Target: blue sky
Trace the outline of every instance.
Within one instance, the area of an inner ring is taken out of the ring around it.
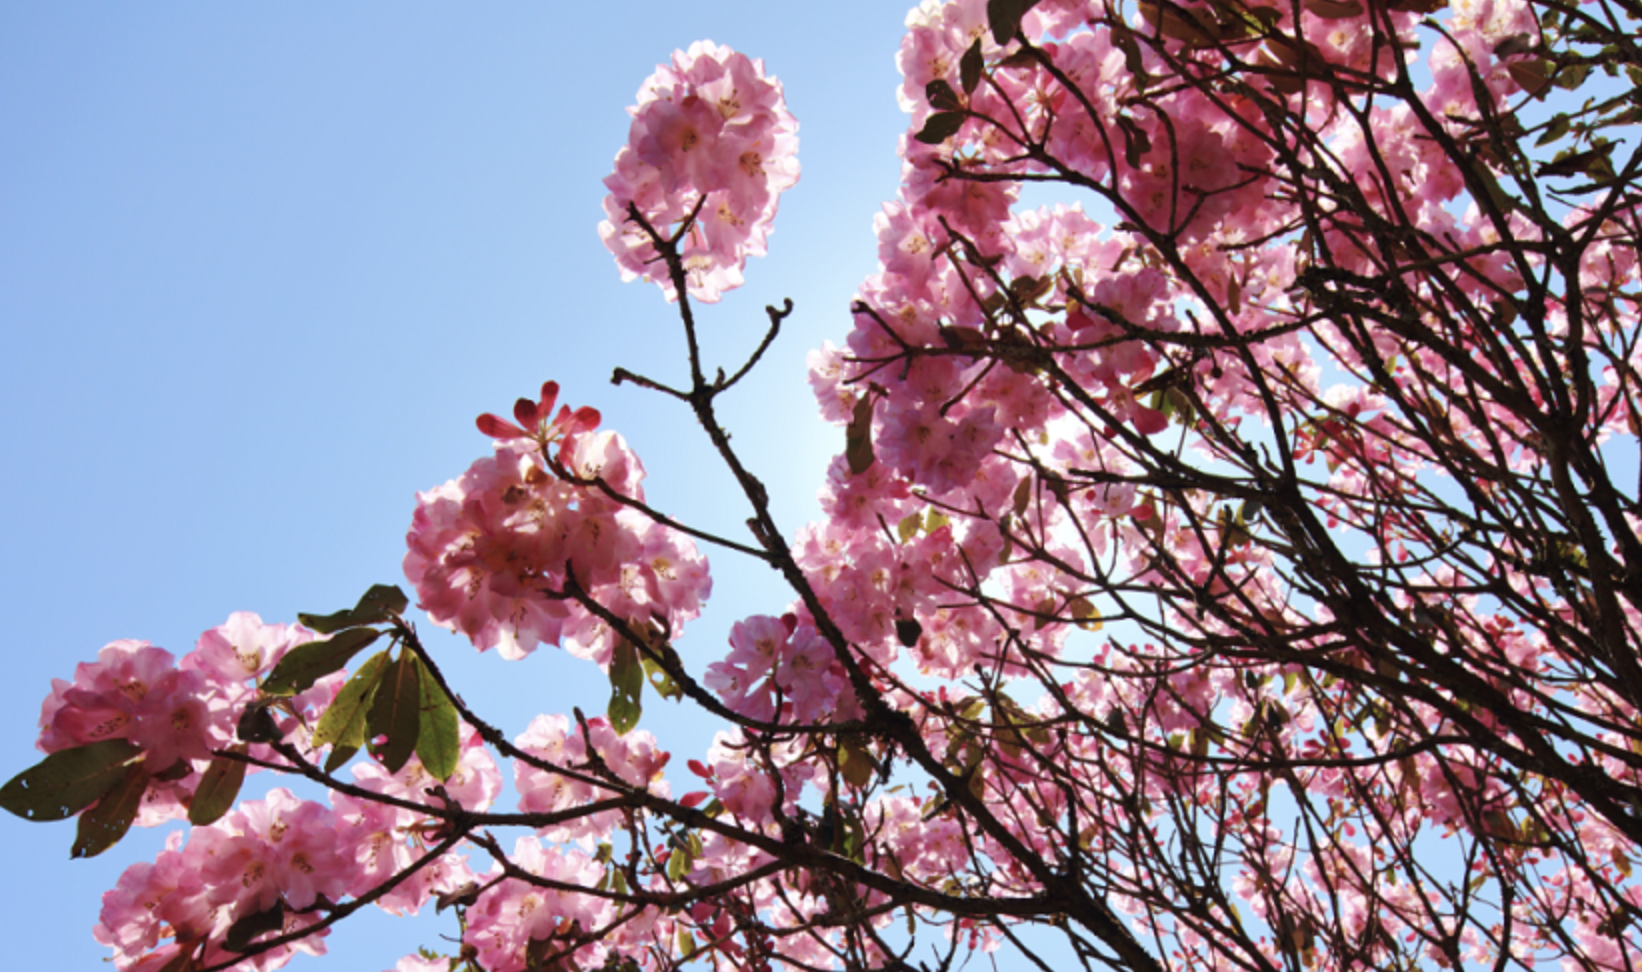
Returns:
[[[749,284],[703,314],[708,357],[733,365],[761,334],[762,306],[790,296],[798,307],[778,345],[721,412],[791,531],[815,515],[814,492],[843,432],[820,423],[805,379],[804,354],[847,330],[849,296],[876,263],[870,218],[898,185],[895,51],[905,9],[882,1],[823,4],[695,3],[569,4],[0,4],[0,501],[9,512],[6,556],[0,559],[0,613],[7,618],[0,696],[0,779],[31,765],[39,705],[51,683],[115,638],[144,638],[180,654],[234,610],[254,610],[271,622],[348,605],[372,582],[396,581],[415,493],[455,477],[489,447],[471,421],[556,378],[565,402],[597,406],[647,462],[651,501],[695,523],[740,536],[745,514],[688,413],[650,394],[607,384],[615,364],[665,379],[683,374],[682,337],[655,287],[622,284],[596,233],[603,178],[627,132],[625,108],[655,64],[695,39],[710,38],[766,60],[800,121],[802,182],[784,198],[769,256],[748,267]],[[108,953],[90,939],[100,897],[128,864],[154,854],[163,835],[141,831],[95,861],[68,861],[73,825],[33,826],[6,815],[0,825],[11,876],[0,889],[0,923],[12,965],[93,968]],[[549,649],[513,666],[450,639],[435,642],[469,701],[517,733],[533,713],[602,708],[608,690],[598,670]],[[698,669],[718,655],[736,618],[780,609],[789,599],[769,572],[714,554],[715,598],[679,646]],[[455,925],[379,918],[333,933],[328,967],[378,970]],[[644,721],[683,759],[705,747],[713,727],[652,704]]]

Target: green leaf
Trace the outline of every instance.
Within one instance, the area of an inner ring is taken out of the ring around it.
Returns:
[[[926,98],[931,107],[941,111],[957,111],[962,110],[963,104],[950,84],[943,79],[938,78],[926,83]]]
[[[124,836],[140,809],[151,776],[142,762],[134,762],[126,767],[123,777],[93,807],[79,817],[76,839],[71,849],[71,859],[96,856],[114,845]]]
[[[1511,61],[1506,64],[1507,73],[1522,89],[1537,100],[1542,100],[1552,87],[1550,74],[1554,68],[1551,62],[1544,58],[1531,58]]]
[[[334,743],[356,749],[363,745],[365,740],[366,712],[379,680],[388,662],[388,652],[382,651],[368,659],[343,687],[322,716],[313,734],[311,745],[316,748],[327,743]]]
[[[45,821],[66,819],[98,800],[124,779],[127,766],[142,756],[142,751],[124,739],[113,739],[52,753],[39,763],[14,777],[0,789],[0,807],[28,820]]]
[[[872,405],[868,396],[864,395],[858,398],[854,406],[851,419],[846,429],[846,458],[851,475],[859,475],[873,465],[875,458],[871,438]]]
[[[1125,134],[1124,148],[1126,164],[1131,168],[1140,169],[1143,157],[1150,152],[1152,147],[1148,135],[1128,117],[1120,115],[1116,119]]]
[[[355,611],[381,611],[393,616],[401,616],[408,606],[408,598],[398,586],[377,584],[371,587],[362,597],[356,607]]]
[[[441,913],[449,907],[470,907],[477,902],[481,887],[475,882],[469,881],[456,888],[438,894],[436,898],[436,913]]]
[[[1111,28],[1111,36],[1113,40],[1124,53],[1126,69],[1143,91],[1146,75],[1142,54],[1133,32],[1126,25],[1114,24]]]
[[[1068,606],[1079,627],[1091,631],[1097,631],[1102,628],[1101,613],[1087,598],[1080,596],[1070,600]]]
[[[960,80],[963,91],[967,94],[972,94],[978,85],[983,71],[984,63],[981,51],[981,42],[978,37],[970,46],[960,60]]]
[[[958,131],[967,117],[967,113],[962,111],[940,111],[930,116],[922,129],[913,137],[924,144],[937,145],[943,143]]]
[[[649,656],[645,656],[640,660],[649,683],[659,696],[665,699],[683,700],[684,696],[683,690],[666,670]]]
[[[922,513],[914,512],[903,518],[897,526],[897,535],[903,544],[916,536],[922,526]]]
[[[607,714],[613,729],[620,735],[624,735],[638,724],[642,711],[642,693],[645,680],[643,667],[639,660],[637,647],[631,642],[623,638],[614,649],[609,674],[612,692]]]
[[[1599,142],[1589,150],[1578,152],[1567,150],[1557,153],[1552,162],[1541,165],[1536,173],[1542,177],[1568,178],[1581,174],[1595,177],[1611,176],[1613,171],[1609,157],[1614,144]]]
[[[845,781],[853,788],[860,789],[866,786],[878,772],[878,766],[869,751],[853,742],[846,742],[841,744],[838,751],[839,769]]]
[[[160,782],[176,782],[186,778],[194,772],[192,765],[188,760],[179,758],[168,767],[161,771],[151,773],[151,778]]]
[[[398,773],[415,751],[420,732],[422,696],[420,684],[420,667],[414,653],[402,648],[398,659],[390,664],[383,674],[366,717],[366,732],[369,740],[386,736],[386,741],[376,752],[388,773]]]
[[[1573,64],[1564,67],[1555,74],[1553,81],[1556,87],[1571,91],[1579,89],[1589,75],[1590,69],[1589,64]]]
[[[420,711],[420,725],[415,750],[424,767],[430,775],[441,781],[448,779],[457,767],[460,755],[460,733],[458,712],[452,700],[422,664],[419,656],[411,655],[418,665],[421,696]]]
[[[996,42],[1000,45],[1008,44],[1019,32],[1022,18],[1035,4],[1037,0],[988,0],[987,7],[988,22]]]
[[[359,627],[341,631],[328,639],[306,643],[296,647],[284,656],[261,686],[265,694],[284,696],[294,695],[310,687],[318,680],[344,667],[354,655],[377,640],[381,632],[373,628]]]
[[[354,608],[327,615],[298,614],[299,621],[320,634],[327,634],[364,625],[385,622],[401,615],[408,605],[408,597],[395,585],[374,585],[361,598]]]
[[[275,742],[281,739],[282,735],[277,724],[267,706],[253,703],[245,709],[237,723],[236,732],[237,738],[245,742]]]
[[[1033,480],[1031,476],[1025,476],[1019,482],[1013,493],[1012,500],[1012,508],[1014,516],[1018,518],[1023,516],[1030,502],[1031,496],[1031,489]]]
[[[242,917],[234,922],[227,931],[223,944],[224,949],[235,952],[245,952],[256,937],[269,932],[278,932],[284,928],[284,903],[282,899],[276,899],[275,903],[267,910]]]
[[[922,625],[915,619],[897,619],[894,624],[898,641],[905,647],[910,648],[916,646],[922,633]]]
[[[670,880],[674,882],[681,881],[690,870],[693,863],[693,857],[687,843],[680,841],[674,841],[666,866],[666,872]]]
[[[347,764],[359,751],[360,746],[342,745],[333,745],[324,765],[325,772],[334,774],[336,770]]]
[[[866,838],[861,821],[856,815],[850,814],[843,820],[843,844],[841,850],[843,855],[859,864],[865,864],[865,856]]]
[[[246,773],[246,762],[225,757],[217,757],[211,763],[203,775],[189,805],[188,816],[190,823],[199,826],[209,825],[222,817],[234,804]],[[247,748],[243,745],[233,747],[230,751],[243,754]]]
[[[1477,164],[1472,167],[1477,180],[1481,183],[1485,193],[1501,212],[1508,213],[1521,207],[1520,203],[1501,186],[1498,180],[1485,165]],[[1545,175],[1543,167],[1540,174]]]

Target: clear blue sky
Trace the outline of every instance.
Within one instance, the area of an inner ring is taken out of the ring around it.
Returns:
[[[877,3],[388,4],[0,4],[0,486],[9,525],[0,574],[6,672],[0,684],[0,780],[33,763],[38,708],[50,685],[113,638],[140,637],[181,653],[234,610],[254,610],[271,622],[348,605],[371,582],[397,580],[414,493],[458,476],[488,445],[471,421],[556,378],[568,403],[596,405],[647,462],[651,500],[696,522],[736,534],[745,515],[688,414],[650,394],[606,383],[613,365],[672,378],[683,368],[677,323],[653,286],[623,285],[595,233],[602,188],[639,82],[675,48],[706,37],[766,59],[801,123],[802,183],[784,198],[769,256],[748,268],[749,284],[704,314],[708,353],[731,364],[758,338],[764,303],[796,301],[788,332],[724,414],[791,531],[814,514],[814,491],[843,434],[820,423],[803,376],[806,351],[846,332],[848,298],[877,261],[869,220],[898,184],[895,50],[905,9]],[[90,938],[101,896],[127,864],[154,854],[162,834],[141,831],[98,860],[69,862],[73,824],[31,825],[0,818],[10,878],[0,886],[0,924],[10,966],[94,969],[107,953]],[[514,666],[450,640],[437,642],[468,698],[516,733],[536,711],[601,710],[607,691],[597,670],[548,649]],[[697,670],[718,655],[733,620],[787,603],[771,575],[714,554],[715,599],[679,646]],[[330,968],[378,970],[455,924],[378,920],[332,934]],[[653,702],[644,725],[677,742],[678,762],[700,752],[712,726],[671,716]]]

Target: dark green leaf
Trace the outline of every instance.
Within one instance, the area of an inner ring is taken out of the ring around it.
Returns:
[[[1590,66],[1585,64],[1577,64],[1567,66],[1556,72],[1553,80],[1554,86],[1570,91],[1575,91],[1583,84],[1590,72]]]
[[[1511,61],[1506,64],[1507,73],[1523,90],[1536,99],[1542,100],[1551,88],[1550,72],[1554,69],[1550,61],[1543,58],[1529,58]]]
[[[1477,165],[1473,167],[1477,181],[1481,183],[1485,193],[1495,206],[1507,213],[1520,207],[1520,203],[1501,186],[1498,180],[1485,165]],[[1541,175],[1545,174],[1542,168]]]
[[[842,854],[860,864],[865,864],[865,856],[866,838],[862,824],[858,817],[852,814],[846,817],[843,822],[843,838]]]
[[[857,399],[853,409],[852,417],[846,429],[846,458],[851,475],[859,475],[872,466],[875,460],[871,437],[872,405],[869,396],[863,395]]]
[[[175,782],[185,778],[193,773],[193,767],[188,760],[179,758],[170,766],[159,772],[150,774],[152,779],[162,782]]]
[[[1541,177],[1567,178],[1581,173],[1596,176],[1611,174],[1612,170],[1608,157],[1613,148],[1613,144],[1600,144],[1590,150],[1579,152],[1564,151],[1557,154],[1553,161],[1540,166],[1538,173]]]
[[[526,944],[524,950],[524,972],[557,972],[549,969],[548,957],[554,953],[558,946],[554,939],[550,937],[539,939],[530,939]]]
[[[369,658],[343,687],[322,716],[313,734],[311,744],[316,748],[330,742],[356,749],[363,745],[365,738],[366,712],[379,680],[388,662],[388,654],[385,650]]]
[[[1124,149],[1126,164],[1131,168],[1140,168],[1142,157],[1151,151],[1152,147],[1148,135],[1128,117],[1120,115],[1117,120],[1125,135]]]
[[[277,900],[270,908],[238,919],[228,928],[223,944],[224,949],[235,952],[244,952],[249,948],[253,940],[262,934],[281,931],[284,926],[284,900]]]
[[[960,60],[960,79],[963,90],[966,94],[972,94],[978,85],[983,71],[984,63],[981,51],[981,41],[977,38],[970,46]]]
[[[374,585],[363,595],[355,609],[360,612],[377,611],[396,616],[402,615],[408,605],[408,598],[397,585]]]
[[[619,735],[624,735],[638,724],[642,711],[642,691],[645,680],[643,667],[640,662],[637,648],[629,641],[624,639],[615,646],[609,671],[612,692],[607,714],[612,726]]]
[[[941,111],[957,111],[963,108],[962,103],[954,90],[946,80],[937,78],[927,83],[926,88],[926,98],[931,107]]]
[[[987,7],[988,22],[996,42],[1000,45],[1008,44],[1019,32],[1022,18],[1035,4],[1037,0],[988,0]]]
[[[327,757],[324,767],[325,772],[334,774],[336,770],[347,764],[359,751],[360,746],[349,746],[337,744],[333,746]]]
[[[456,888],[438,894],[436,898],[436,913],[441,913],[449,907],[469,907],[477,902],[480,890],[479,885],[475,882],[469,881]]]
[[[389,665],[382,677],[367,715],[366,726],[368,739],[387,738],[376,753],[388,773],[398,773],[415,751],[420,732],[422,695],[420,685],[420,665],[414,653],[402,649],[398,659]]]
[[[915,619],[896,619],[895,626],[898,641],[905,647],[915,647],[922,633],[922,625]]]
[[[209,825],[222,817],[236,800],[245,775],[247,764],[239,760],[217,756],[206,770],[193,796],[188,809],[188,820],[196,826]],[[246,746],[235,746],[231,751],[244,754]]]
[[[971,352],[985,350],[989,341],[983,331],[972,327],[957,326],[949,326],[940,328],[938,334],[945,345],[954,350]],[[993,311],[1004,306],[1003,294],[994,292],[990,297],[1000,299]]]
[[[0,789],[0,807],[28,820],[45,821],[66,819],[93,803],[122,781],[127,766],[142,755],[142,751],[124,739],[113,739],[52,753],[39,763],[14,777]]]
[[[237,724],[236,734],[239,739],[246,742],[277,742],[282,735],[272,714],[266,706],[253,704],[246,708]]]
[[[967,115],[964,111],[943,111],[930,115],[922,129],[913,138],[925,144],[938,145],[954,135],[961,127]]]
[[[298,618],[306,626],[321,634],[327,634],[364,625],[384,622],[401,615],[408,605],[408,598],[398,587],[390,585],[374,585],[361,598],[354,608],[327,615],[298,614]]]
[[[134,762],[126,767],[122,778],[89,810],[79,817],[76,839],[71,849],[71,859],[96,856],[114,845],[124,836],[141,807],[143,795],[151,778],[141,762]]]
[[[1010,293],[1022,304],[1030,306],[1051,289],[1054,283],[1052,279],[1035,277],[1030,275],[1022,275],[1010,281],[1009,288]]]
[[[352,609],[345,609],[328,615],[319,615],[302,612],[298,612],[298,621],[303,625],[321,634],[327,634],[353,626],[354,613]]]
[[[415,749],[426,771],[440,782],[448,779],[457,767],[460,755],[460,737],[459,716],[453,701],[422,664],[419,657],[412,655],[418,665],[421,697],[420,712],[420,725]]]
[[[839,770],[847,784],[857,789],[865,787],[879,770],[875,761],[866,749],[852,742],[847,742],[840,745],[838,752]]]
[[[287,696],[296,694],[309,688],[318,680],[344,667],[353,656],[376,640],[382,632],[369,627],[357,627],[341,631],[328,639],[306,643],[295,647],[280,660],[261,687],[265,694]]]
[[[1010,54],[999,61],[997,67],[1006,69],[1033,68],[1038,64],[1038,58],[1032,50],[1023,47]]]
[[[1124,53],[1126,70],[1136,79],[1144,79],[1146,75],[1142,53],[1132,30],[1120,24],[1116,24],[1111,27],[1111,38]],[[1124,116],[1118,116],[1121,122]]]

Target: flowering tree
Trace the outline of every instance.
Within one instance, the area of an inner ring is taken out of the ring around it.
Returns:
[[[747,256],[763,253],[780,193],[797,181],[796,124],[760,62],[705,42],[678,53],[644,84],[612,176],[601,234],[624,275],[652,280],[676,306],[688,355],[682,380],[615,371],[614,380],[690,409],[745,494],[748,536],[713,536],[648,505],[642,463],[592,408],[559,407],[556,383],[477,424],[494,449],[455,480],[419,495],[404,570],[427,617],[512,660],[550,644],[609,673],[605,712],[543,715],[514,737],[469,708],[422,644],[399,587],[373,586],[353,608],[283,626],[238,613],[181,659],[144,642],[117,641],[52,689],[41,714],[43,760],[0,789],[0,805],[34,821],[79,817],[74,856],[101,854],[129,829],[185,817],[193,827],[105,894],[98,934],[123,971],[277,968],[360,908],[452,911],[459,946],[405,957],[399,969],[945,968],[1002,948],[1017,965],[1239,970],[1534,966],[1630,970],[1642,956],[1632,861],[1642,837],[1642,489],[1619,479],[1639,467],[1637,193],[1642,154],[1616,139],[1641,116],[1637,5],[1620,0],[1405,0],[1143,1],[1133,8],[1066,0],[960,0],[914,10],[900,55],[910,119],[902,193],[877,219],[882,271],[862,284],[846,346],[816,352],[811,377],[824,414],[846,431],[823,493],[825,520],[788,534],[715,411],[775,339],[792,306],[773,308],[742,363],[722,369],[702,359],[694,313],[740,283]],[[683,657],[672,644],[710,594],[705,548],[764,561],[791,585],[793,601],[734,624],[722,658]],[[705,709],[725,730],[680,773],[640,719],[656,696]],[[1109,228],[1077,206],[1017,207],[1023,183],[1059,183],[1101,203]],[[327,804],[279,788],[240,802],[246,776],[263,771],[306,780]],[[509,763],[518,805],[496,807]]]

